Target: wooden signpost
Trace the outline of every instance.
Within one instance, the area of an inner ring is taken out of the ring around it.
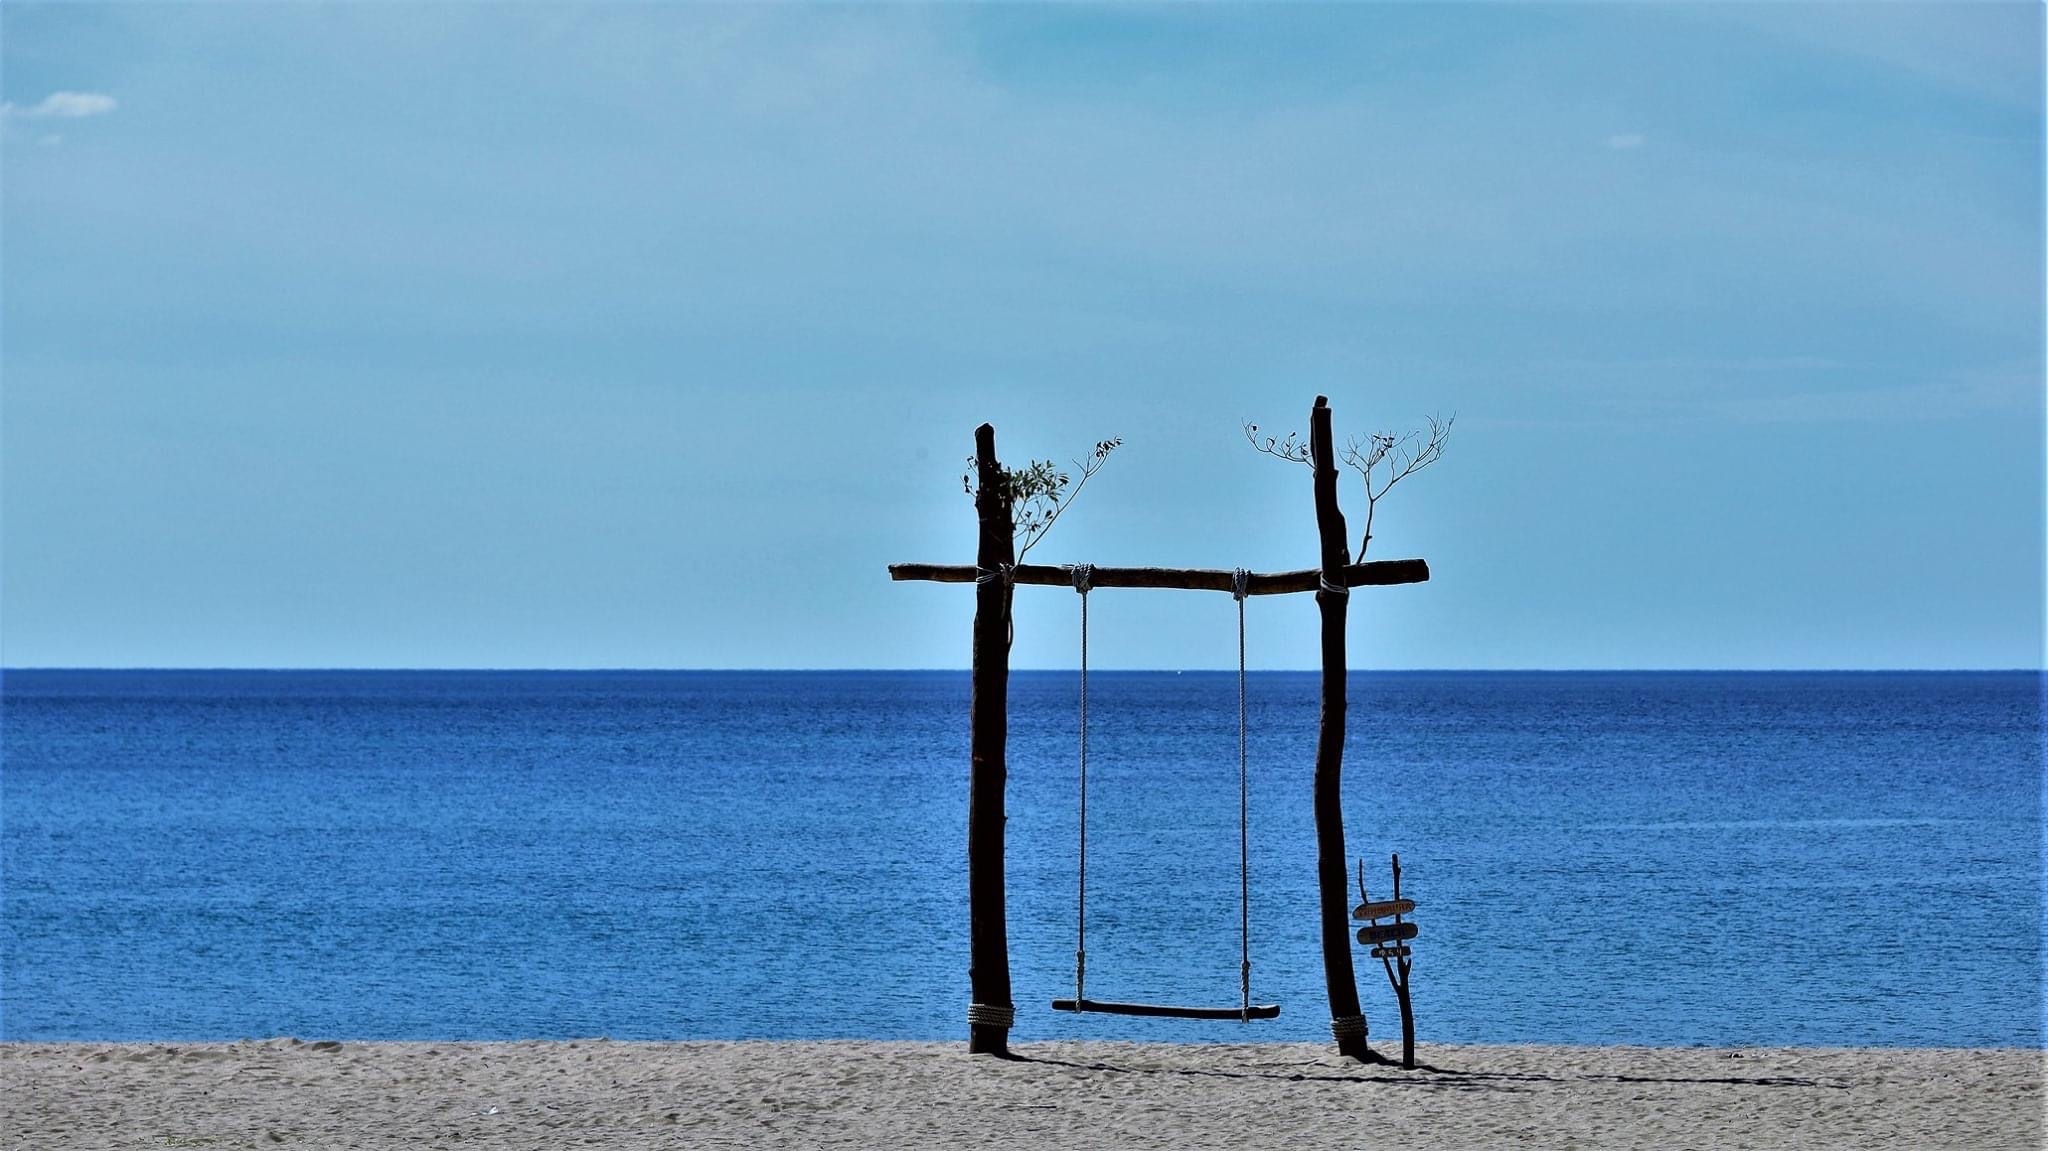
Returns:
[[[1008,673],[1013,593],[1017,585],[1075,586],[1073,567],[1016,564],[1010,482],[995,453],[994,428],[984,423],[975,433],[976,508],[980,537],[975,565],[891,564],[891,579],[974,584],[977,593],[973,627],[967,832],[970,1002],[968,1012],[970,1052],[1005,1055],[1014,1012],[1007,948],[1004,853]],[[1346,721],[1346,622],[1350,588],[1426,582],[1430,571],[1422,559],[1352,563],[1337,488],[1337,460],[1327,399],[1317,396],[1310,415],[1310,447],[1320,560],[1315,569],[1247,575],[1243,592],[1248,595],[1315,592],[1321,623],[1321,705],[1311,796],[1316,832],[1320,933],[1332,1029],[1340,1054],[1364,1061],[1370,1054],[1346,927],[1345,843],[1341,802],[1341,771]],[[1236,574],[1222,569],[1092,568],[1094,588],[1172,588],[1232,592]],[[1246,1017],[1239,1009],[1225,1017]]]
[[[1358,943],[1374,945],[1369,956],[1380,960],[1397,997],[1403,1032],[1403,1069],[1414,1069],[1414,1028],[1409,979],[1412,961],[1410,948],[1399,942],[1416,938],[1419,930],[1416,924],[1403,921],[1402,917],[1414,911],[1414,901],[1401,897],[1401,870],[1397,853],[1392,856],[1393,899],[1371,902],[1365,890],[1362,859],[1358,865],[1358,884],[1361,903],[1354,911],[1354,919],[1370,921],[1357,932]],[[1390,917],[1394,922],[1386,924],[1371,922]]]

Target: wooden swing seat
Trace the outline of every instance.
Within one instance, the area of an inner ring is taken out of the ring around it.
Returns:
[[[1213,1020],[1270,1019],[1278,1017],[1281,1007],[1276,1004],[1254,1004],[1247,1011],[1239,1007],[1208,1008],[1170,1005],[1100,1001],[1089,999],[1057,999],[1052,1001],[1052,1008],[1057,1011],[1102,1013],[1119,1015]]]

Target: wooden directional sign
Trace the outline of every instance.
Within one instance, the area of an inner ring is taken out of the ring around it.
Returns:
[[[1373,925],[1360,928],[1357,933],[1357,941],[1361,944],[1378,944],[1415,938],[1418,934],[1418,926],[1413,923],[1397,923],[1399,924]]]
[[[1404,944],[1375,946],[1369,954],[1374,958],[1403,958],[1410,955],[1410,948]]]
[[[1383,901],[1362,903],[1353,912],[1353,920],[1374,920],[1391,916],[1410,914],[1414,909],[1414,901],[1407,899],[1396,899]]]

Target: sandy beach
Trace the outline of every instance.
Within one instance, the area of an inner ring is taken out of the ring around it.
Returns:
[[[966,1056],[963,1044],[884,1042],[621,1043],[606,1040],[496,1043],[339,1043],[282,1039],[226,1044],[0,1044],[0,1124],[7,1148],[254,1147],[390,1148],[424,1146],[534,1148],[570,1145],[806,1147],[1350,1147],[1397,1144],[1408,1148],[1895,1147],[2035,1148],[2042,1145],[2042,1052],[2010,1049],[1690,1049],[1423,1045],[1417,1072],[1345,1063],[1323,1046],[1300,1044],[1205,1046],[1067,1042],[1018,1045],[1016,1061]]]

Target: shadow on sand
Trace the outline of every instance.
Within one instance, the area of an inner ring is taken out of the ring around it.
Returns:
[[[1518,1092],[1528,1089],[1525,1085],[1548,1083],[1707,1084],[1792,1088],[1816,1088],[1847,1089],[1847,1085],[1800,1076],[1667,1076],[1587,1073],[1548,1074],[1536,1072],[1471,1071],[1419,1063],[1413,1071],[1400,1071],[1397,1062],[1376,1054],[1357,1074],[1333,1070],[1320,1062],[1298,1065],[1316,1070],[1259,1069],[1232,1071],[1199,1068],[1131,1066],[1101,1061],[1087,1063],[1014,1053],[1005,1056],[1010,1061],[1118,1074],[1255,1079],[1291,1082],[1369,1083],[1428,1090],[1495,1091]],[[1389,1072],[1364,1073],[1366,1067],[1385,1067]]]

